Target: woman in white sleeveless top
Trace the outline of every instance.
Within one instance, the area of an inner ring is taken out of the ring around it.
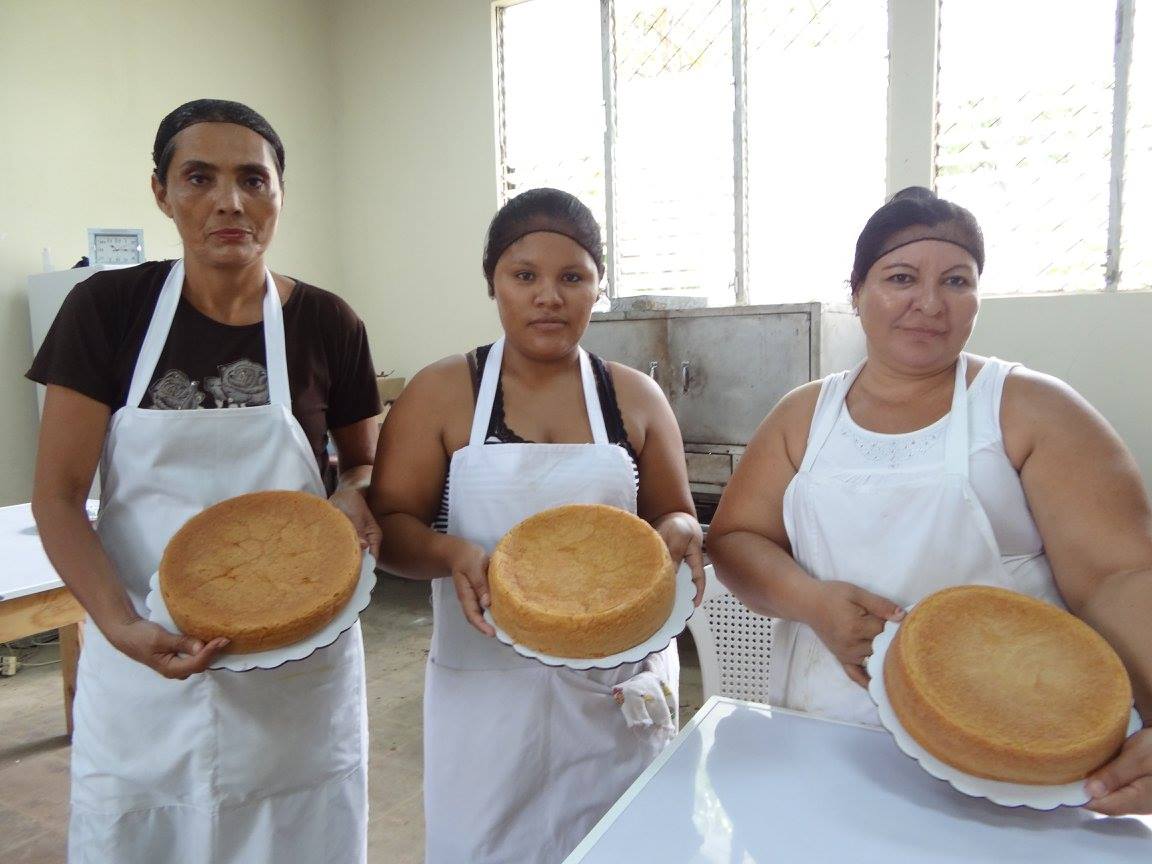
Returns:
[[[674,562],[688,561],[698,582],[697,603],[703,588],[701,533],[691,500],[679,431],[663,392],[645,375],[618,364],[605,364],[580,348],[604,270],[599,228],[585,205],[560,190],[535,188],[515,197],[494,217],[488,235],[483,268],[505,335],[486,350],[446,358],[419,372],[397,401],[384,425],[369,497],[383,532],[381,563],[395,574],[432,581],[434,628],[426,672],[424,711],[424,787],[427,863],[434,864],[559,864],[653,759],[673,735],[678,670],[675,645],[638,663],[582,672],[545,666],[500,643],[480,613],[488,603],[487,558],[499,538],[521,520],[549,507],[572,503],[601,503],[636,512],[660,531]],[[657,715],[627,718],[614,697],[639,696]]]
[[[1152,723],[1152,514],[1134,462],[1109,424],[1065,383],[1005,361],[963,353],[979,308],[977,285],[985,261],[982,234],[972,214],[922,188],[901,191],[871,217],[859,238],[851,281],[852,297],[867,339],[867,359],[856,368],[804,386],[784,397],[759,428],[726,491],[711,526],[708,546],[721,580],[752,610],[774,618],[770,680],[771,702],[839,719],[877,724],[864,667],[874,635],[919,598],[948,585],[978,582],[999,585],[1066,606],[1110,640],[1130,671],[1141,715]],[[1152,731],[1146,728],[1131,738],[1116,759],[1087,779],[1091,808],[1110,814],[1152,811]]]

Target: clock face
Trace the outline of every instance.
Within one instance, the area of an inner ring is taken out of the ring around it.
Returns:
[[[144,261],[142,238],[142,232],[121,232],[92,230],[90,234],[90,263],[94,265],[135,265]]]

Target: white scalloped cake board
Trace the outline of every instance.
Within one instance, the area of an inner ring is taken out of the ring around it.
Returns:
[[[253,669],[272,669],[289,662],[304,659],[319,649],[330,645],[355,623],[370,601],[372,590],[376,583],[374,558],[365,551],[363,558],[359,579],[350,600],[330,623],[309,637],[296,643],[267,651],[250,653],[224,653],[217,656],[209,668],[241,672]],[[148,619],[175,633],[179,633],[167,609],[158,586],[159,573],[154,573],[150,580],[150,590],[146,600]]]
[[[694,610],[695,587],[690,567],[686,564],[682,564],[676,575],[676,590],[672,610],[664,625],[645,641],[630,649],[601,658],[563,658],[539,652],[517,643],[504,631],[495,625],[489,610],[484,610],[484,619],[496,629],[496,638],[523,656],[551,666],[572,668],[576,670],[599,669],[611,669],[626,663],[639,662],[649,655],[662,650],[670,644],[671,640],[681,633]]]
[[[898,747],[907,755],[916,760],[927,773],[950,784],[960,792],[975,797],[982,797],[1003,806],[1050,810],[1060,806],[1081,806],[1090,800],[1082,780],[1060,785],[1038,785],[1011,783],[973,776],[945,763],[924,749],[902,726],[888,700],[884,683],[883,659],[899,626],[898,622],[890,622],[874,640],[867,670],[871,678],[868,692],[878,708],[881,722],[892,735]],[[1133,710],[1128,732],[1130,736],[1141,727],[1140,717]]]

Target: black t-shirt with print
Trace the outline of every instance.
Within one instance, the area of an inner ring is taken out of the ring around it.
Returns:
[[[108,405],[113,412],[125,405],[135,364],[160,293],[174,261],[163,261],[96,273],[69,292],[26,377],[41,383],[67,387]],[[326,432],[376,415],[381,411],[365,327],[347,303],[332,293],[298,281],[283,306],[286,351],[293,413],[305,432],[323,475],[326,462]],[[161,356],[139,407],[161,409],[215,409],[269,403],[262,322],[238,327],[222,324],[202,314],[182,296]]]

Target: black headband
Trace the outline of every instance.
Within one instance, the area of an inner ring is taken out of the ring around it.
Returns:
[[[516,221],[506,232],[489,238],[489,242],[484,254],[484,261],[490,265],[492,271],[502,255],[513,244],[529,234],[543,232],[559,234],[570,239],[586,251],[592,259],[600,277],[604,275],[603,251],[599,248],[593,248],[585,232],[580,232],[570,219],[546,213],[536,213]],[[491,283],[492,276],[489,272],[488,278]]]
[[[946,221],[933,226],[921,225],[913,225],[892,235],[885,244],[880,247],[870,260],[866,259],[860,276],[862,279],[877,261],[895,250],[914,243],[926,240],[933,240],[949,243],[967,251],[975,260],[978,274],[982,273],[984,262],[984,251],[981,237],[973,238],[970,230],[964,224],[954,221]]]
[[[167,170],[173,154],[175,136],[189,126],[206,122],[221,122],[243,126],[262,136],[273,149],[279,175],[282,180],[285,164],[285,153],[281,139],[266,119],[257,112],[244,104],[228,100],[212,99],[197,99],[183,104],[164,117],[157,130],[153,148],[154,172],[161,183],[165,182]]]

